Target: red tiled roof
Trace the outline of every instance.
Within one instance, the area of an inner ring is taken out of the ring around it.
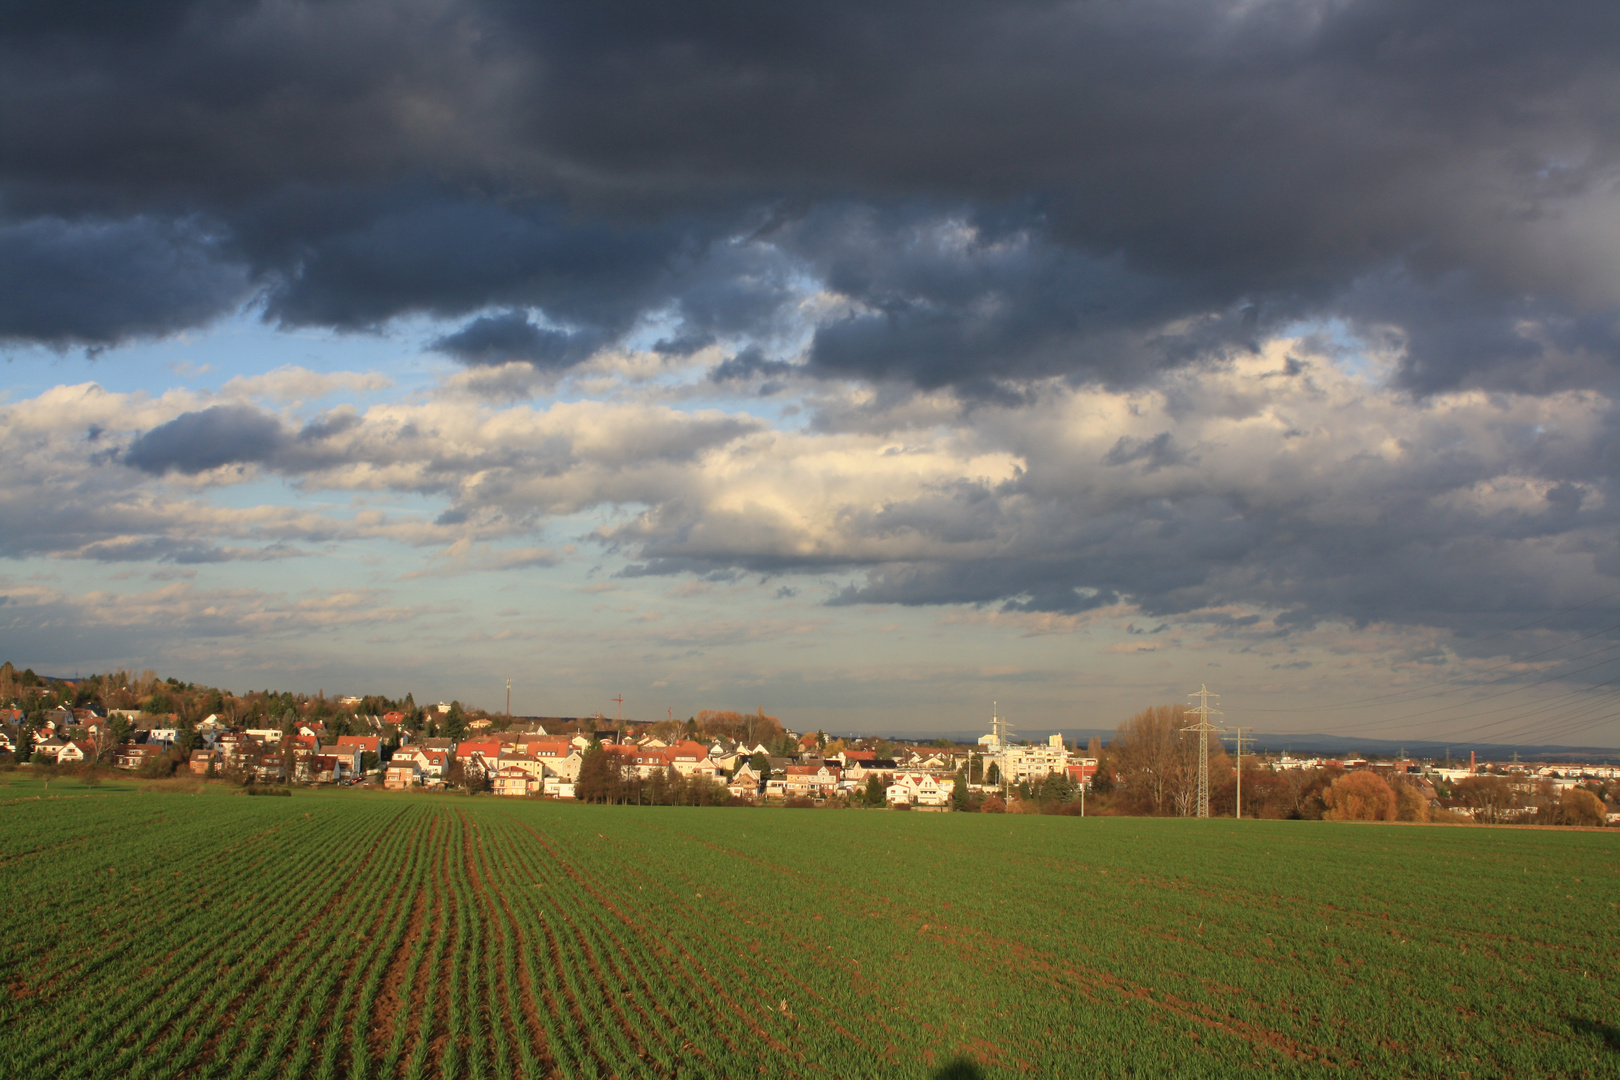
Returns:
[[[473,740],[465,740],[456,745],[455,754],[458,759],[476,752],[491,756],[501,753],[502,745],[498,738],[481,738]]]

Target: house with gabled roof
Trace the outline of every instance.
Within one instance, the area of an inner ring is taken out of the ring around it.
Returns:
[[[388,790],[402,790],[419,784],[422,777],[414,755],[396,755],[390,762],[384,773],[384,787]]]
[[[740,761],[746,760],[750,755],[739,745],[728,739],[716,739],[709,746],[709,757],[719,768],[728,773],[733,772]]]
[[[669,764],[684,778],[724,779],[724,772],[711,758],[707,746],[693,741],[684,741],[668,748]]]
[[[379,736],[345,735],[337,739],[336,746],[340,748],[356,748],[362,753],[380,754],[381,740]]]
[[[485,759],[493,777],[512,769],[520,770],[537,783],[542,780],[546,772],[545,762],[534,755],[510,748],[506,748],[493,759]]]
[[[759,797],[763,784],[760,776],[746,760],[738,768],[725,786],[734,798],[753,800]]]
[[[449,769],[452,760],[449,750],[421,747],[414,750],[411,755],[415,760],[424,782],[443,779]],[[395,760],[399,759],[397,754]]]
[[[823,762],[817,765],[790,765],[784,771],[784,789],[786,797],[826,798],[836,794],[841,776],[841,768],[835,763]]]
[[[54,761],[58,759],[58,755],[68,744],[63,740],[57,738],[53,735],[48,734],[41,740],[37,733],[33,752],[35,756],[44,758]]]
[[[86,740],[73,740],[65,743],[58,751],[56,755],[56,761],[61,764],[89,761],[94,762],[97,755],[94,746]]]
[[[540,783],[528,770],[517,765],[509,763],[502,766],[496,770],[491,779],[491,789],[494,794],[500,796],[525,796],[533,794],[538,790]]]
[[[345,745],[341,742],[337,745],[319,747],[316,752],[318,758],[325,757],[335,758],[342,768],[334,773],[333,780],[347,779],[359,776],[362,772],[362,756],[364,752],[360,746],[352,744]]]
[[[667,773],[671,766],[673,753],[672,749],[666,746],[657,748],[641,747],[633,747],[633,753],[626,755],[631,766],[642,779],[650,778],[656,773]]]
[[[162,755],[164,751],[163,747],[150,743],[131,743],[119,745],[114,752],[113,763],[115,768],[126,770],[137,770],[149,761]],[[204,752],[198,752],[194,757]]]
[[[902,767],[908,771],[925,772],[936,772],[950,770],[953,761],[949,756],[934,752],[913,751],[901,763]]]
[[[954,785],[950,782],[942,782],[942,778],[932,773],[908,772],[896,775],[886,791],[886,799],[891,804],[902,804],[926,806],[943,806],[948,804]]]
[[[559,777],[571,782],[577,780],[584,756],[580,749],[569,742],[558,739],[531,741],[525,744],[527,754],[544,765],[545,774]]]
[[[498,737],[481,737],[473,739],[466,739],[456,744],[453,749],[454,758],[459,761],[464,761],[476,755],[492,760],[500,755],[507,747]]]
[[[541,794],[548,797],[564,799],[575,799],[576,784],[562,777],[548,774],[542,782]]]
[[[247,771],[256,781],[265,782],[285,781],[288,777],[287,759],[281,753],[260,755],[248,764]]]
[[[177,720],[171,716],[161,716],[142,721],[137,724],[137,733],[144,731],[145,741],[170,746],[178,739],[180,732]],[[216,745],[221,733],[212,731],[205,734],[205,743],[211,746]]]
[[[849,786],[862,786],[874,775],[879,777],[887,786],[892,780],[899,767],[894,760],[873,757],[866,760],[853,760],[843,769],[843,779]]]
[[[317,782],[340,782],[354,777],[358,771],[350,769],[350,763],[355,759],[334,754],[319,754],[314,756],[310,767],[312,778]]]

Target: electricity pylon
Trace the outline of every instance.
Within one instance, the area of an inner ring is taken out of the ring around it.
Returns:
[[[1200,741],[1199,750],[1198,792],[1196,817],[1209,818],[1208,763],[1208,744],[1210,735],[1219,733],[1221,729],[1210,722],[1210,717],[1223,715],[1220,711],[1209,706],[1208,699],[1213,696],[1218,700],[1219,695],[1213,694],[1202,683],[1200,691],[1190,694],[1188,698],[1197,697],[1201,703],[1189,710],[1200,718],[1197,723],[1180,730],[1197,733]]]

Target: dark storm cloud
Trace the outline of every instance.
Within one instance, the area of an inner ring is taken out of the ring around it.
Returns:
[[[159,477],[173,471],[192,476],[226,465],[267,465],[288,472],[320,469],[348,461],[343,450],[330,442],[360,426],[363,420],[352,412],[340,410],[323,413],[294,431],[275,416],[246,403],[216,405],[183,414],[136,437],[121,457],[123,463]]]
[[[262,285],[270,318],[292,324],[369,328],[408,311],[455,317],[529,306],[555,324],[611,336],[658,312],[674,327],[662,345],[677,354],[732,335],[773,335],[792,314],[796,273],[849,297],[851,308],[817,328],[808,358],[813,373],[960,387],[1057,374],[1122,383],[1236,348],[1293,318],[1340,318],[1366,334],[1392,332],[1407,351],[1403,378],[1423,392],[1469,383],[1539,389],[1612,378],[1620,273],[1613,262],[1620,11],[1613,3],[1342,2],[1063,4],[487,4],[466,0],[425,8],[352,0],[334,3],[12,6],[0,19],[0,205],[11,230],[199,220],[219,243],[142,242],[174,265],[156,276],[109,278],[81,309],[71,301],[92,260],[64,258],[2,329],[23,340],[99,343],[203,322]],[[11,276],[45,256],[26,243],[5,258]],[[194,267],[230,268],[230,288]]]
[[[723,383],[746,380],[758,376],[786,376],[798,370],[796,365],[770,358],[758,346],[750,346],[715,366],[710,373],[710,378],[717,383]]]
[[[470,365],[498,365],[513,361],[525,362],[541,368],[561,368],[576,364],[590,355],[602,340],[599,335],[588,333],[572,334],[535,325],[524,312],[514,311],[475,319],[458,332],[437,338],[430,347]]]
[[[282,269],[269,292],[268,316],[288,324],[368,328],[406,311],[452,316],[498,303],[535,305],[562,320],[621,332],[648,306],[663,303],[668,292],[658,286],[694,241],[691,224],[674,220],[619,227],[600,220],[575,220],[548,204],[499,204],[411,181],[382,192],[297,192],[243,217],[238,242],[258,264]]]
[[[0,226],[0,338],[55,346],[112,344],[128,337],[159,336],[205,323],[243,303],[250,291],[245,268],[222,252],[219,241],[188,221],[162,221],[142,216],[121,220],[67,220],[45,217]]]
[[[1163,323],[1218,299],[1194,295],[1194,286],[1136,273],[1117,258],[1090,255],[1053,243],[1045,215],[1030,209],[989,213],[966,207],[906,207],[816,213],[773,238],[804,260],[833,291],[859,300],[861,309],[819,327],[810,351],[810,368],[823,374],[902,379],[927,387],[970,384],[983,378],[1024,379],[1073,373],[1115,381],[1136,381],[1158,368],[1254,339],[1253,328],[1227,318],[1201,318],[1188,327],[1164,332]]]
[[[265,462],[281,448],[287,436],[278,420],[248,405],[218,405],[199,411],[186,413],[139,436],[124,454],[124,461],[141,470],[159,475],[172,471],[192,475],[225,465]]]

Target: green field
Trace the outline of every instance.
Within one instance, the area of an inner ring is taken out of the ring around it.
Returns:
[[[8,924],[0,944],[0,1074],[7,1077],[1044,1076],[1236,1076],[1258,1068],[1289,1076],[1575,1077],[1620,1075],[1620,834],[1479,828],[775,810],[600,807],[480,798],[299,791],[290,798],[249,798],[221,787],[196,796],[59,782],[41,799],[34,780],[0,785],[0,879]]]

